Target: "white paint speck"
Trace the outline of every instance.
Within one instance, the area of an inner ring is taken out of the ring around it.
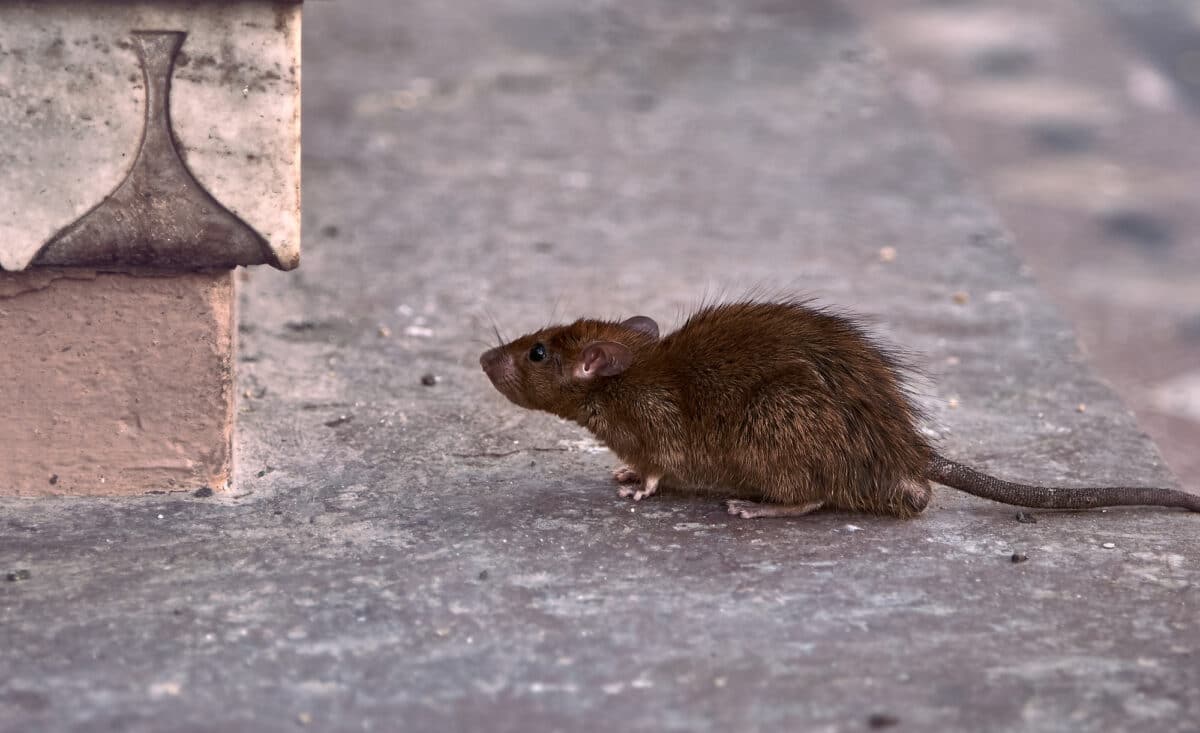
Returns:
[[[1138,64],[1128,69],[1126,84],[1128,96],[1136,103],[1148,109],[1162,110],[1171,108],[1175,100],[1174,88],[1168,78],[1149,66]]]
[[[557,446],[572,452],[597,453],[608,452],[608,448],[594,439],[586,438],[579,440],[558,440],[556,443]]]
[[[151,684],[148,690],[150,697],[156,699],[164,697],[172,697],[180,695],[182,690],[180,683],[173,681],[165,681]]]
[[[589,188],[591,181],[591,177],[586,171],[569,171],[560,178],[563,185],[571,189],[582,190]]]
[[[573,693],[578,690],[577,684],[569,683],[561,684],[538,682],[532,682],[530,685],[530,692],[537,694],[549,692],[562,692]]]
[[[944,96],[944,89],[933,76],[923,71],[915,71],[910,73],[904,78],[903,91],[912,102],[921,107],[931,107],[939,103]]]
[[[1200,370],[1194,370],[1171,378],[1153,386],[1150,399],[1157,408],[1174,416],[1192,420],[1200,420]]]

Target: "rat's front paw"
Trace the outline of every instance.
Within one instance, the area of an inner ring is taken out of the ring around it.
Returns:
[[[639,473],[634,469],[627,465],[623,465],[616,468],[612,471],[612,475],[615,481],[621,484],[641,483],[642,479]]]
[[[660,477],[656,476],[650,476],[645,481],[640,488],[636,489],[632,487],[623,487],[618,490],[618,495],[622,498],[631,498],[636,502],[656,494]]]

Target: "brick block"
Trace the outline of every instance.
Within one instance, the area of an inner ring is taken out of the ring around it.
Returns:
[[[66,268],[0,274],[0,405],[4,405],[0,428],[0,495],[128,495],[154,491],[184,491],[206,486],[219,491],[229,484],[233,463],[235,308],[234,278],[232,271],[161,274],[128,274]]]

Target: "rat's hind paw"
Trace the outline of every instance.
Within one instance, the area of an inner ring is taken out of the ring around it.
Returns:
[[[623,465],[616,468],[612,471],[612,475],[615,481],[622,484],[642,483],[642,479],[639,473],[634,469],[627,465]]]
[[[776,517],[793,517],[806,515],[822,507],[822,502],[792,505],[759,503],[750,501],[732,499],[726,501],[727,513],[745,519]]]

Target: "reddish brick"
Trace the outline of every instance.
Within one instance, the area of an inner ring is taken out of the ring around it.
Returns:
[[[219,491],[226,487],[233,471],[232,440],[235,392],[233,380],[235,317],[234,280],[231,272],[139,275],[63,269],[0,273],[0,405],[5,406],[0,424],[0,495],[128,495],[158,490],[183,491],[207,486]]]

